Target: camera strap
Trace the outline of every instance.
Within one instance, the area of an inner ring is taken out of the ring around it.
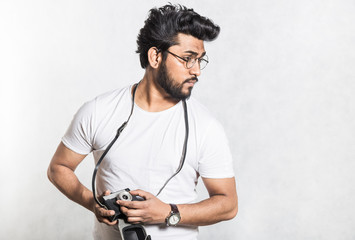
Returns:
[[[121,133],[127,125],[133,113],[134,105],[135,94],[137,89],[140,82],[138,82],[134,87],[132,95],[132,103],[131,110],[130,114],[128,118],[117,130],[116,134],[114,138],[107,147],[101,156],[96,165],[93,173],[92,180],[92,190],[95,202],[101,206],[102,207],[107,209],[106,206],[99,201],[96,194],[96,178],[97,172],[101,163],[108,152],[116,141],[120,135]],[[182,100],[182,103],[184,111],[185,131],[185,135],[183,148],[179,166],[175,173],[169,178],[167,179],[156,195],[157,196],[159,195],[166,186],[170,180],[178,174],[181,170],[184,164],[186,156],[188,139],[189,131],[188,116],[186,102],[185,100]]]
[[[118,219],[118,224],[117,224],[122,240],[151,240],[151,236],[147,234],[143,225],[137,224],[131,224],[127,223],[124,219]]]
[[[179,166],[177,170],[171,177],[167,179],[163,186],[161,188],[156,195],[157,196],[158,196],[168,183],[168,182],[180,172],[184,164],[186,156],[187,147],[189,132],[188,116],[186,102],[185,100],[182,100],[182,102],[184,110],[185,129],[185,136],[183,148]]]

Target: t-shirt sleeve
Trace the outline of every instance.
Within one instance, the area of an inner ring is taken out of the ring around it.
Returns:
[[[202,141],[201,152],[201,156],[199,162],[199,172],[200,176],[207,178],[229,178],[234,176],[233,163],[232,157],[228,141],[226,135],[222,126],[218,121],[214,120],[210,124]]]
[[[93,116],[94,108],[95,104],[93,100],[84,104],[77,112],[72,120],[70,125],[62,139],[63,144],[74,152],[85,155],[90,153],[93,149],[93,127],[94,121]]]

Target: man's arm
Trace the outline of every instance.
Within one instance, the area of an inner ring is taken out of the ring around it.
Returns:
[[[66,196],[73,201],[81,205],[94,213],[97,217],[98,221],[103,222],[109,225],[113,225],[117,222],[110,222],[106,217],[114,214],[114,211],[109,211],[105,209],[100,207],[94,200],[92,192],[88,189],[81,183],[77,177],[74,172],[76,168],[82,161],[86,156],[76,153],[68,148],[62,143],[60,143],[52,159],[47,172],[48,177],[51,182]],[[105,195],[107,195],[110,193],[106,190]]]
[[[238,211],[238,199],[236,190],[235,177],[231,178],[218,179],[206,178],[202,178],[205,185],[209,193],[209,198],[198,203],[194,204],[187,204],[177,205],[180,212],[181,218],[180,224],[193,225],[201,226],[213,224],[218,222],[231,219],[235,217]]]
[[[193,225],[200,226],[213,224],[225,220],[233,219],[236,215],[238,210],[238,201],[236,189],[235,178],[216,179],[208,178],[202,178],[210,196],[209,198],[198,203],[192,204],[177,204],[181,216],[181,220],[179,224],[186,225]],[[151,224],[160,223],[164,223],[170,211],[170,207],[168,203],[164,203],[151,194],[141,190],[131,191],[131,194],[140,196],[145,198],[147,200],[142,202],[134,201],[129,202],[125,201],[117,201],[121,206],[122,212],[128,216],[128,221],[132,223],[146,223]]]

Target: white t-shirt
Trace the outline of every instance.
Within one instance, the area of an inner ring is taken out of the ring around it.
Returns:
[[[185,130],[184,111],[181,101],[174,106],[161,112],[147,112],[135,104],[133,113],[128,124],[101,163],[97,176],[97,194],[101,194],[106,190],[113,192],[127,188],[144,190],[156,195],[167,179],[175,173],[179,165],[185,137]],[[195,187],[199,176],[207,178],[229,178],[234,176],[232,160],[227,139],[221,125],[211,115],[206,108],[191,97],[187,102],[189,129],[189,135],[185,162],[182,169],[167,185],[160,194],[158,198],[164,202],[177,204],[192,203],[196,201],[197,195]],[[131,95],[132,86],[112,91],[99,96],[83,105],[76,114],[62,141],[65,146],[77,153],[82,154],[94,153],[95,165],[105,149],[115,136],[117,130],[130,114],[132,104]],[[172,227],[165,227],[161,225],[145,225],[146,230],[153,240],[179,239],[197,239],[198,228],[182,226]],[[110,227],[95,221],[94,239],[120,239],[117,227]]]

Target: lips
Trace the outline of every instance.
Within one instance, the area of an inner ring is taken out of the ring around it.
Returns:
[[[194,85],[197,81],[198,83],[198,79],[196,76],[195,78],[191,78],[184,81],[184,83],[188,83]]]

